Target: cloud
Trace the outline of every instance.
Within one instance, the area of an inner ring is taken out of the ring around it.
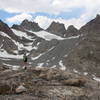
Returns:
[[[10,23],[21,22],[25,19],[32,20],[32,15],[24,13],[17,15],[13,17],[7,18],[6,21]]]
[[[49,18],[45,16],[38,16],[33,20],[39,24],[39,26],[45,29],[47,29],[52,22],[52,21],[59,22],[64,24],[66,28],[67,29],[69,25],[74,25],[77,29],[78,27],[78,29],[82,26],[87,22],[88,18],[86,18],[86,15],[83,15],[78,18],[74,18],[66,20],[61,18],[53,19]]]
[[[71,11],[76,8],[84,8],[82,9],[90,11],[94,10],[94,11],[98,9],[99,9],[100,5],[100,0],[83,0],[85,1],[79,0],[0,0],[0,8],[8,12],[13,13],[21,13],[26,12],[30,13],[43,12],[51,14],[60,14],[62,12],[67,12]]]
[[[47,28],[53,20],[58,21],[65,24],[65,25],[67,29],[68,25],[74,25],[78,28],[79,28],[83,25],[88,21],[93,18],[94,18],[94,17],[97,13],[100,14],[100,0],[83,0],[85,1],[79,0],[0,0],[0,9],[2,9],[8,12],[13,13],[23,13],[19,15],[17,15],[15,16],[7,19],[7,21],[11,23],[12,22],[19,21],[19,22],[23,20],[24,19],[32,19],[32,16],[28,13],[31,13],[35,15],[35,13],[39,12],[46,13],[50,14],[51,15],[59,16],[62,12],[66,14],[66,16],[68,12],[75,13],[74,11],[76,11],[73,9],[81,9],[83,10],[81,14],[80,12],[80,16],[79,18],[75,18],[73,15],[73,18],[68,19],[64,19],[60,18],[54,19],[44,16],[37,16],[36,14],[36,18],[33,20],[39,23],[41,27]]]
[[[40,27],[45,29],[48,28],[51,23],[54,19],[51,19],[45,16],[38,16],[33,20],[38,23]]]

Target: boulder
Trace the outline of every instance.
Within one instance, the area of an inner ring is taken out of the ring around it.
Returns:
[[[11,87],[5,83],[0,83],[0,94],[5,94],[9,93],[9,92],[11,89]]]
[[[27,89],[22,85],[18,86],[16,89],[16,93],[22,93],[27,91]]]
[[[80,86],[78,87],[83,86],[84,86],[86,82],[86,79],[81,78],[77,79],[79,78],[74,79],[73,77],[73,79],[63,80],[63,82],[61,82],[65,85],[74,86]]]

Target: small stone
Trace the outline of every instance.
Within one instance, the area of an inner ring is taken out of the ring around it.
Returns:
[[[21,93],[26,91],[27,89],[22,85],[20,85],[20,86],[16,88],[16,93]]]

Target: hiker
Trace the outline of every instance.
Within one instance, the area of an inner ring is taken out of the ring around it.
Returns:
[[[24,64],[23,69],[27,69],[27,57],[26,53],[24,53],[23,58],[23,60]]]

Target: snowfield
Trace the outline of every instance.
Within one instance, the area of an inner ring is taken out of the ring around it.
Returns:
[[[27,31],[30,32],[36,35],[41,38],[45,39],[45,40],[49,41],[53,39],[62,40],[66,39],[59,36],[55,35],[45,31],[34,32],[32,31]]]
[[[21,38],[23,37],[29,40],[33,40],[32,37],[33,36],[29,36],[24,32],[18,30],[12,29],[13,33]]]
[[[49,41],[53,39],[61,40],[70,39],[79,38],[81,36],[79,35],[66,38],[63,38],[54,34],[44,31],[34,32],[29,30],[25,30],[32,33],[36,35],[41,38],[45,39],[45,40]]]
[[[23,57],[23,55],[13,55],[8,53],[4,50],[2,51],[0,51],[0,57],[5,58],[11,58],[22,59]]]

